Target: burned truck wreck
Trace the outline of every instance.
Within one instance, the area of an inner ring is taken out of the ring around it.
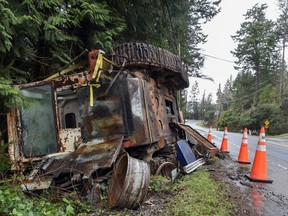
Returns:
[[[40,190],[54,187],[69,190],[75,189],[82,195],[90,199],[97,194],[97,188],[102,181],[109,181],[109,190],[108,199],[110,207],[121,206],[132,208],[137,208],[145,197],[149,183],[150,175],[164,171],[165,166],[171,170],[177,167],[176,152],[176,143],[183,139],[197,153],[197,157],[208,158],[217,154],[218,150],[215,146],[187,125],[181,123],[181,117],[177,101],[177,91],[189,86],[188,76],[182,65],[180,58],[166,50],[142,43],[126,43],[115,48],[112,53],[106,54],[100,50],[94,50],[88,53],[89,61],[79,64],[84,65],[89,63],[88,69],[79,73],[79,67],[77,72],[71,73],[76,66],[72,66],[70,73],[63,73],[70,70],[62,71],[44,80],[26,84],[19,86],[27,104],[25,107],[11,109],[8,115],[9,154],[13,164],[13,169],[22,171],[28,175],[22,185],[23,190]]]

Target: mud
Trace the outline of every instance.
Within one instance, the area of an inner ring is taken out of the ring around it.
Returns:
[[[281,194],[276,193],[270,190],[269,189],[269,184],[265,183],[253,182],[249,181],[244,175],[250,175],[250,171],[251,165],[244,164],[240,164],[235,161],[233,161],[229,155],[222,155],[222,159],[217,161],[215,164],[208,166],[208,170],[210,170],[211,176],[217,181],[226,181],[229,185],[231,197],[228,199],[232,200],[236,207],[234,215],[279,215],[288,215],[288,198]]]

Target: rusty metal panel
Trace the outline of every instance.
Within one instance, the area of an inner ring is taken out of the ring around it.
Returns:
[[[44,189],[48,189],[50,187],[52,180],[53,179],[46,179],[42,180],[38,179],[36,180],[26,180],[22,183],[21,187],[23,191],[40,190]]]
[[[110,83],[106,83],[99,88],[93,88],[94,100],[92,108],[89,103],[90,99],[90,91],[89,87],[84,87],[79,89],[77,93],[78,95],[79,110],[81,118],[82,118],[81,129],[82,138],[86,141],[96,138],[107,137],[119,134],[123,135],[127,133],[125,126],[125,123],[123,119],[124,109],[123,111],[121,91],[116,82],[111,89],[108,96],[102,96],[109,84]]]
[[[8,131],[8,135],[9,149],[8,148],[10,158],[13,163],[12,169],[19,169],[17,162],[20,160],[21,156],[20,146],[19,129],[19,117],[18,119],[19,114],[17,109],[15,108],[12,108],[7,116]]]
[[[159,89],[159,93],[155,94],[155,105],[155,112],[157,117],[157,121],[159,129],[159,135],[163,141],[167,144],[175,143],[177,139],[176,135],[173,130],[170,129],[169,123],[173,122],[177,122],[178,120],[177,104],[175,96],[171,90],[162,85]],[[170,112],[171,108],[173,111],[173,113]]]
[[[137,78],[128,78],[127,80],[126,78],[127,86],[128,84],[127,91],[128,91],[126,95],[129,98],[126,98],[124,102],[126,106],[130,111],[131,109],[131,115],[129,119],[129,113],[127,113],[128,121],[128,126],[130,133],[131,137],[134,141],[133,145],[128,146],[133,147],[142,145],[146,145],[151,143],[151,130],[150,126],[148,122],[149,121],[147,115],[147,106],[149,105],[146,106],[144,91],[141,79]]]
[[[81,132],[80,128],[68,128],[64,129],[60,129],[59,132],[59,136],[60,144],[64,151],[74,151],[77,146],[82,142],[81,133]]]
[[[87,76],[85,72],[81,72],[81,73],[72,74],[68,76],[63,75],[58,77],[57,78],[52,80],[53,84],[55,87],[56,88],[58,87],[69,86],[73,89],[75,89],[84,85],[87,85]]]
[[[147,91],[143,88],[142,80],[138,78],[129,78],[116,81],[110,91],[108,96],[101,97],[107,86],[106,84],[102,85],[99,89],[94,88],[93,91],[95,99],[93,108],[89,106],[89,88],[83,88],[78,91],[79,108],[81,117],[82,117],[83,121],[81,125],[82,137],[86,140],[118,134],[129,136],[133,141],[129,147],[133,147],[142,145],[146,145],[158,140],[158,133],[155,124],[156,120],[154,115],[153,120],[153,126],[150,122],[154,112],[151,108],[152,104],[148,96],[145,95]],[[155,138],[151,140],[152,133],[156,133]],[[147,103],[146,99],[147,97],[149,100]]]
[[[23,84],[20,86],[18,87],[22,88],[26,88],[43,85],[51,85],[51,83],[56,88],[64,88],[64,86],[69,86],[75,89],[84,85],[87,85],[87,77],[84,71],[80,73],[72,74],[68,76],[64,75],[57,77],[52,80],[45,80],[34,82]]]
[[[128,94],[125,93],[125,105],[127,112],[131,108],[132,118],[132,122],[128,114],[126,118],[131,137],[134,142],[125,142],[125,147],[132,147],[144,145],[148,145],[152,143],[158,142],[160,148],[163,148],[166,144],[176,142],[176,136],[169,126],[169,122],[174,121],[176,122],[178,118],[176,103],[176,99],[174,97],[173,92],[168,90],[165,86],[159,86],[154,79],[145,79],[145,77],[141,76],[140,72],[134,72],[137,76],[137,78],[128,78],[122,81],[122,84],[127,81],[128,85]],[[167,107],[166,102],[168,99],[173,107],[174,113],[170,115],[167,114]],[[127,94],[129,98],[126,98]]]
[[[202,147],[200,153],[209,158],[214,156],[218,154],[219,151],[217,147],[209,141],[199,133],[188,125],[177,123],[174,124],[179,128],[181,128],[185,132],[187,139],[193,142],[192,139],[196,140]]]
[[[122,147],[123,136],[109,136],[111,137],[104,138],[94,139],[88,142],[83,143],[73,152],[64,159],[62,164],[60,168],[63,170],[67,170],[73,173],[83,173],[89,176],[93,172],[100,168],[108,168],[112,166],[112,164],[116,159]],[[59,167],[55,167],[55,169],[59,169]],[[52,167],[49,172],[53,169]]]
[[[159,136],[161,128],[160,123],[158,118],[157,120],[157,100],[155,94],[156,90],[157,91],[155,87],[155,82],[153,79],[149,79],[150,82],[146,82],[145,80],[141,80],[142,82],[143,90],[145,101],[145,110],[147,117],[148,129],[150,134],[151,143],[159,141]]]
[[[133,120],[130,124],[133,124],[132,131],[132,138],[134,141],[134,143],[125,143],[125,147],[132,147],[149,144],[153,143],[158,142],[158,147],[163,148],[167,144],[176,142],[176,137],[174,133],[169,126],[169,122],[177,122],[178,116],[177,108],[176,103],[176,99],[173,94],[173,91],[169,91],[166,86],[157,84],[156,80],[149,78],[150,79],[145,78],[142,73],[137,71],[133,73],[138,77],[136,78],[127,78],[129,93],[128,92],[129,97],[127,101],[131,103],[131,109]],[[173,114],[167,114],[167,101],[169,101],[169,105],[172,106]]]

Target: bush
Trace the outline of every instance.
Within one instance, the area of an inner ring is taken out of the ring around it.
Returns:
[[[1,145],[0,143],[0,179],[4,178],[6,175],[6,173],[10,172],[11,164],[8,153],[8,143]]]
[[[213,125],[213,123],[215,116],[215,111],[211,110],[209,110],[205,112],[204,115],[204,120],[205,124],[210,125],[208,126]]]
[[[78,200],[69,199],[64,197],[62,198],[60,197],[57,203],[52,203],[47,199],[35,197],[29,198],[22,192],[20,188],[10,185],[0,185],[0,215],[13,215],[22,216],[31,215],[31,216],[35,215],[39,216],[44,215],[64,216],[75,215],[88,215],[89,211],[90,213],[92,209]]]
[[[259,130],[261,126],[264,126],[264,123],[267,119],[270,123],[270,129],[272,124],[273,127],[273,122],[275,122],[277,118],[280,113],[278,108],[276,105],[270,104],[261,104],[254,109],[251,114],[251,123],[249,127],[254,130]]]
[[[239,118],[239,126],[243,127],[242,128],[242,129],[246,127],[246,128],[250,128],[252,123],[252,119],[251,118],[250,113],[251,112],[247,111],[243,113],[242,113]]]
[[[287,122],[287,118],[281,111],[277,105],[273,104],[261,104],[251,110],[242,112],[244,111],[239,112],[239,111],[235,109],[231,109],[222,114],[221,118],[218,122],[218,127],[223,127],[227,126],[229,129],[229,131],[235,131],[237,132],[241,130],[245,127],[254,131],[259,131],[260,127],[264,126],[266,119],[270,122],[268,130],[269,134],[274,135],[283,133],[287,132],[288,128]]]
[[[236,113],[235,110],[230,109],[230,110],[227,111],[223,113],[219,121],[218,122],[218,127],[225,128],[223,127],[228,127],[229,131],[236,131],[238,132],[240,127],[239,122],[239,114]]]

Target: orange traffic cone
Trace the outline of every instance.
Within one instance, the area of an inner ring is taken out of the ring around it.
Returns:
[[[225,127],[224,132],[224,133],[221,145],[220,151],[223,153],[229,153],[228,148],[228,142],[227,131],[227,127]]]
[[[212,130],[212,126],[210,126],[207,139],[209,141],[212,143],[213,143]]]
[[[267,174],[266,159],[266,148],[265,135],[265,131],[264,127],[261,127],[260,131],[260,135],[254,160],[250,176],[246,175],[247,178],[252,181],[264,182],[268,183],[272,183],[273,182],[272,180],[268,180]]]
[[[249,160],[248,159],[248,143],[247,128],[244,128],[243,139],[242,137],[242,142],[239,153],[238,158],[238,162],[241,163],[250,164]]]

